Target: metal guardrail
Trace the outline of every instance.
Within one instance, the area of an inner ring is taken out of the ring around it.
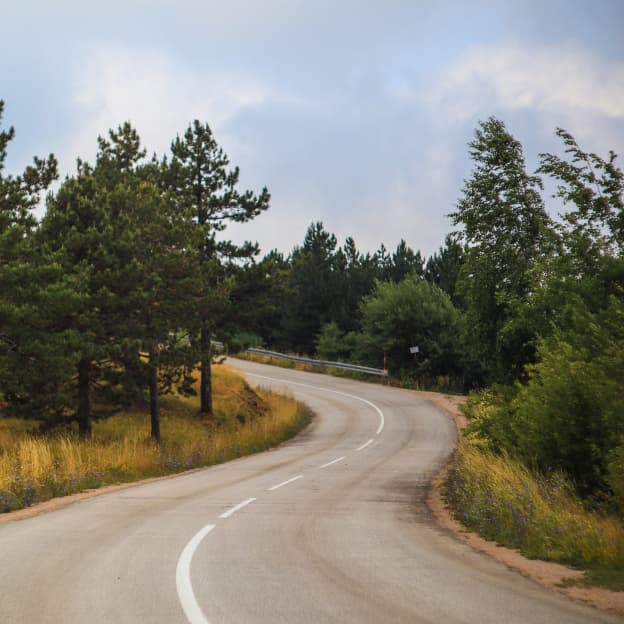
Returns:
[[[335,368],[347,370],[385,377],[389,376],[387,370],[357,365],[345,363],[320,360],[288,355],[277,352],[255,348],[248,348],[245,352],[278,358],[290,361],[303,363],[313,366]]]

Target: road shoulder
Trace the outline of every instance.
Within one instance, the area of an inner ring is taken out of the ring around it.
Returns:
[[[553,589],[573,599],[617,615],[624,615],[624,592],[616,592],[597,587],[561,586],[561,582],[567,578],[580,578],[584,573],[557,563],[527,559],[517,551],[486,540],[462,526],[452,515],[442,495],[444,480],[450,466],[449,462],[431,482],[427,500],[427,504],[436,519],[438,525],[459,540],[467,544],[473,548],[490,556],[526,577],[542,585]],[[459,434],[466,425],[465,418],[458,408],[463,398],[431,392],[417,391],[416,393],[452,416]]]

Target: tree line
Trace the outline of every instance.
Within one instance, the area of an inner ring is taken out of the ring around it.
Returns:
[[[211,376],[211,341],[218,328],[227,327],[234,281],[234,265],[257,253],[255,244],[236,245],[217,236],[230,221],[247,222],[269,207],[269,192],[238,191],[239,172],[216,142],[208,125],[195,121],[172,144],[168,155],[147,159],[138,134],[128,122],[110,132],[107,138],[99,137],[95,164],[78,159],[75,173],[66,177],[55,192],[47,192],[45,216],[38,222],[32,214],[42,195],[58,176],[56,158],[38,159],[20,175],[4,175],[3,169],[14,128],[0,131],[0,389],[8,414],[41,420],[43,429],[77,421],[81,437],[90,437],[92,418],[104,417],[127,404],[149,400],[152,438],[160,440],[158,396],[164,392],[192,393],[193,372],[199,361],[201,414],[212,413]]]
[[[573,480],[580,494],[598,505],[611,500],[624,481],[624,179],[613,151],[605,157],[583,150],[571,134],[560,128],[555,131],[563,146],[559,154],[541,153],[536,172],[527,171],[522,145],[496,117],[479,123],[468,149],[473,168],[449,217],[454,228],[438,251],[426,260],[403,240],[392,254],[383,247],[372,255],[359,253],[351,237],[339,248],[336,237],[314,222],[302,242],[286,259],[273,251],[258,264],[267,280],[270,302],[264,315],[256,316],[255,340],[272,347],[380,367],[385,353],[390,374],[408,384],[459,390],[489,388],[480,397],[472,427],[498,452],[505,452],[542,471],[564,470]],[[544,178],[554,185],[553,204],[559,204],[560,213],[552,217],[545,208]],[[409,352],[412,345],[420,347],[416,356]]]
[[[475,425],[492,445],[543,469],[562,468],[573,476],[581,492],[608,492],[614,458],[622,456],[624,345],[624,176],[612,151],[605,158],[583,150],[566,130],[555,130],[562,143],[561,154],[543,153],[537,171],[527,172],[522,146],[501,120],[493,117],[479,123],[468,149],[473,168],[449,217],[454,228],[429,259],[402,239],[395,249],[360,252],[351,236],[342,243],[318,221],[310,225],[301,244],[286,255],[274,250],[261,256],[255,243],[236,245],[224,238],[227,223],[250,221],[269,207],[269,192],[238,190],[239,173],[218,145],[208,125],[195,121],[172,141],[168,155],[148,158],[135,129],[127,123],[99,138],[95,163],[78,160],[76,171],[49,192],[58,170],[55,158],[37,159],[18,176],[3,173],[13,128],[0,131],[0,391],[8,414],[39,419],[46,428],[77,420],[82,436],[90,436],[90,422],[132,402],[149,401],[153,437],[158,440],[158,396],[165,392],[193,392],[193,377],[200,375],[200,414],[211,414],[210,373],[212,340],[223,340],[231,351],[254,345],[379,367],[386,361],[391,375],[408,384],[459,390],[489,387],[488,407]],[[545,208],[543,178],[553,181],[562,214],[553,218]],[[45,192],[46,212],[39,222],[32,214]]]

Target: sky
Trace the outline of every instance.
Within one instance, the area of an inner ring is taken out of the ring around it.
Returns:
[[[196,119],[209,124],[218,142],[241,172],[240,190],[268,188],[272,197],[270,210],[249,223],[230,226],[225,234],[237,242],[248,239],[258,241],[264,253],[274,248],[286,253],[302,241],[310,222],[320,221],[342,241],[351,235],[360,250],[373,252],[382,242],[392,250],[402,238],[427,257],[437,250],[452,227],[447,215],[453,211],[471,167],[467,146],[479,121],[495,114],[524,147],[528,170],[537,168],[540,152],[563,153],[554,129],[561,126],[573,134],[583,149],[607,156],[609,150],[624,153],[624,4],[623,0],[499,0],[462,2],[415,0],[228,0],[111,0],[95,3],[71,0],[0,0],[3,27],[0,42],[0,98],[5,101],[3,125],[16,127],[5,168],[17,174],[37,155],[56,154],[63,177],[75,171],[76,158],[93,161],[98,138],[128,119],[138,131],[149,153],[165,154],[173,138]],[[563,208],[550,199],[547,208],[554,214]]]

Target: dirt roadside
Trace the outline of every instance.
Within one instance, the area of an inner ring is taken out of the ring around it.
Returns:
[[[596,608],[620,615],[624,615],[624,592],[616,592],[596,587],[561,587],[560,583],[567,578],[578,578],[582,576],[582,572],[557,563],[527,559],[515,550],[501,546],[486,540],[464,528],[452,515],[442,496],[443,482],[449,468],[448,464],[432,481],[427,501],[427,505],[434,515],[440,527],[452,533],[457,539],[490,556],[532,580],[566,595],[570,598],[590,604]],[[459,406],[465,398],[431,392],[417,391],[418,395],[429,400],[439,408],[450,414],[454,419],[458,432],[465,428],[466,420],[459,410]]]

